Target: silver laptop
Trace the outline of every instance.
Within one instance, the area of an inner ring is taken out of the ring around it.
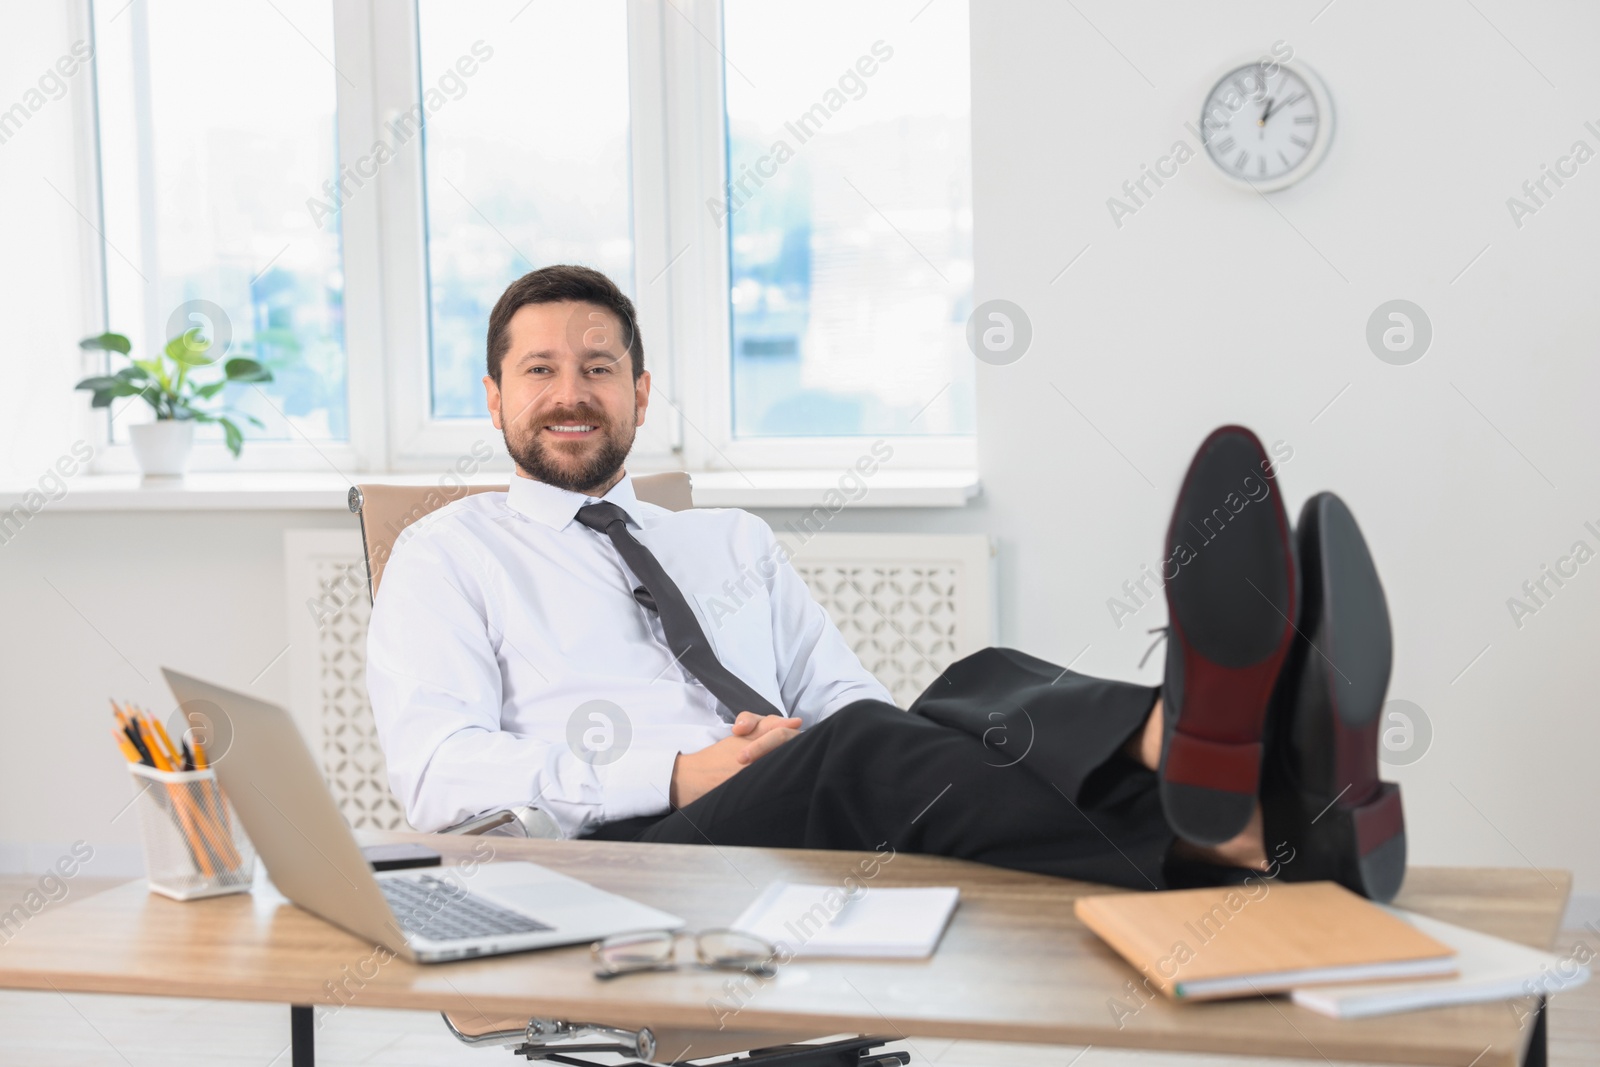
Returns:
[[[213,768],[275,885],[290,901],[332,923],[416,962],[434,962],[585,942],[629,931],[680,929],[683,920],[529,862],[487,862],[460,869],[441,867],[374,873],[329,792],[294,720],[278,706],[163,668],[163,672],[180,706],[203,714],[230,738],[214,754]]]

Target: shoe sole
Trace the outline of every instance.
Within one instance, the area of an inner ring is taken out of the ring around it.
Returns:
[[[1321,493],[1305,502],[1296,533],[1303,566],[1304,614],[1300,629],[1307,636],[1296,644],[1294,656],[1321,659],[1318,669],[1292,672],[1303,681],[1292,695],[1294,708],[1311,708],[1310,718],[1292,727],[1312,734],[1296,739],[1298,751],[1328,753],[1329,759],[1319,766],[1304,769],[1283,791],[1289,818],[1284,831],[1303,855],[1286,865],[1286,873],[1295,880],[1330,878],[1373,900],[1386,903],[1396,895],[1404,879],[1407,849],[1400,786],[1379,780],[1378,751],[1382,709],[1392,666],[1392,637],[1385,595],[1363,536],[1349,508],[1333,493]],[[1267,832],[1275,840],[1280,832],[1275,824]]]
[[[1263,732],[1271,697],[1293,637],[1292,621],[1298,607],[1298,581],[1289,526],[1266,452],[1252,432],[1239,426],[1225,426],[1213,432],[1197,451],[1184,480],[1167,535],[1168,562],[1177,562],[1177,573],[1166,582],[1171,646],[1168,657],[1182,656],[1176,715],[1169,704],[1159,774],[1161,799],[1169,827],[1193,844],[1215,847],[1244,831],[1257,804],[1264,748]]]

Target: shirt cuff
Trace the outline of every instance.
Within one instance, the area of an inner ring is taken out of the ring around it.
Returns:
[[[656,749],[630,748],[618,759],[599,768],[602,790],[599,821],[606,822],[647,815],[666,814],[670,809],[670,788],[675,762],[681,750],[674,748]]]

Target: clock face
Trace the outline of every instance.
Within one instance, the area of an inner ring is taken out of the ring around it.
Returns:
[[[1330,135],[1332,117],[1327,95],[1311,72],[1279,64],[1257,64],[1244,65],[1224,75],[1207,96],[1201,122],[1208,155],[1225,176],[1264,190],[1282,188],[1310,172],[1318,162]]]

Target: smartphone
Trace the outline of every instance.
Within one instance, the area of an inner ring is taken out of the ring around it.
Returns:
[[[443,863],[440,854],[421,845],[410,843],[366,845],[361,850],[374,871],[380,871],[439,866]]]

